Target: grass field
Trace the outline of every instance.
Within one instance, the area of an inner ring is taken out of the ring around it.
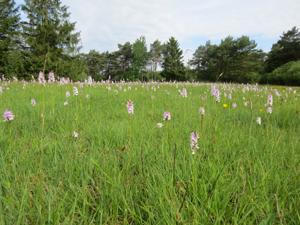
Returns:
[[[41,85],[37,83],[1,82],[0,105],[1,114],[7,109],[12,111],[15,116],[12,121],[0,120],[0,224],[144,224],[300,224],[300,88],[255,86],[220,84],[216,85],[221,94],[220,102],[216,102],[215,97],[211,95],[211,84],[193,84],[189,83],[167,84],[148,83],[99,84],[88,85],[72,84],[63,85],[55,84]],[[190,138],[192,131],[199,135],[198,148],[192,155]],[[268,95],[273,95],[272,113],[266,113]],[[130,99],[134,105],[134,114],[128,114],[126,104]],[[171,120],[164,122],[162,114],[167,111],[171,113]],[[183,97],[178,92],[185,87],[188,93],[187,97]],[[79,95],[73,96],[73,86],[78,87]],[[205,115],[199,115],[199,107],[204,107]],[[30,103],[33,98],[37,101],[35,107]],[[261,126],[257,122],[257,117],[261,117]],[[66,97],[67,90],[71,93],[71,97]],[[157,123],[162,123],[163,127],[159,128]]]

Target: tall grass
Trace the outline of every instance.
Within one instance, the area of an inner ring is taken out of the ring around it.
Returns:
[[[210,92],[210,85],[196,84],[100,84],[79,88],[79,95],[68,97],[68,106],[64,106],[66,90],[72,92],[72,85],[49,84],[45,86],[33,83],[24,85],[16,83],[1,83],[5,90],[0,96],[0,113],[9,108],[15,115],[13,122],[0,122],[0,224],[262,224],[300,224],[300,106],[299,89],[276,87],[280,93],[280,97],[274,94],[274,88],[234,85],[219,85],[222,94],[220,103],[216,103]],[[195,155],[191,154],[189,139],[191,131],[197,131],[200,137],[198,150]],[[268,93],[274,95],[273,113],[267,114],[265,108]],[[126,110],[126,103],[129,99],[134,102],[135,114],[129,116]],[[163,111],[170,111],[173,115],[171,121],[162,121]],[[183,87],[187,88],[189,94],[187,98],[181,97],[177,91]],[[206,111],[202,125],[198,109],[202,105]],[[35,98],[38,103],[34,108],[30,103],[31,98]],[[232,92],[232,99],[225,98],[224,93]],[[261,127],[255,121],[259,115],[262,119]],[[78,139],[72,136],[73,131],[80,133]],[[234,101],[238,104],[237,108],[230,107]],[[155,125],[160,122],[164,123],[161,129]],[[229,104],[228,108],[223,107],[224,103]],[[243,105],[248,101],[248,106]]]

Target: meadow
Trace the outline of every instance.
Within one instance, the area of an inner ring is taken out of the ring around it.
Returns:
[[[296,87],[195,83],[68,83],[64,84],[54,83],[39,84],[38,82],[2,81],[0,85],[0,113],[4,114],[0,124],[0,224],[142,224],[300,224],[300,89]],[[171,117],[165,117],[164,112],[169,112]]]

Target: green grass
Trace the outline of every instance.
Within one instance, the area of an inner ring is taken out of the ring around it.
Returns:
[[[0,114],[6,109],[12,110],[16,118],[10,122],[0,121],[0,224],[163,224],[300,224],[300,88],[291,90],[284,87],[275,87],[282,93],[279,98],[270,87],[259,86],[257,92],[252,86],[248,92],[245,87],[236,85],[218,85],[222,93],[221,103],[216,103],[210,93],[210,85],[184,84],[158,84],[128,84],[110,85],[111,91],[103,84],[79,88],[79,96],[71,96],[68,100],[69,104],[64,106],[66,90],[72,92],[72,85],[50,85],[26,84],[24,89],[22,83],[0,84],[5,90],[0,96]],[[194,156],[190,153],[190,134],[193,130],[199,133],[199,148]],[[265,107],[267,96],[271,92],[274,98],[273,114],[266,114]],[[130,99],[134,102],[135,112],[133,116],[127,115],[126,102]],[[171,111],[172,121],[162,121],[163,111]],[[177,91],[185,86],[189,93],[187,98],[181,97]],[[205,107],[206,112],[202,122],[198,110],[200,106]],[[232,88],[232,100],[225,98],[223,92],[229,93]],[[30,103],[31,98],[35,98],[38,103],[34,108]],[[262,117],[262,126],[255,123],[257,116]],[[243,105],[245,101],[252,102],[252,109]],[[77,139],[72,136],[74,130],[80,134]],[[230,106],[235,101],[239,106],[234,109]],[[155,127],[160,121],[164,124],[163,128]],[[223,108],[224,103],[229,104],[229,108]]]

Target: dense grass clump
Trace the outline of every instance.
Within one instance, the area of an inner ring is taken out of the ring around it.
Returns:
[[[0,106],[1,114],[7,109],[12,111],[15,116],[12,121],[0,121],[0,224],[300,224],[300,106],[299,89],[292,88],[220,84],[216,86],[220,93],[220,103],[211,94],[211,85],[184,83],[174,84],[140,83],[118,84],[99,84],[83,85],[78,83],[65,85],[54,84],[16,83],[1,83]],[[193,155],[190,146],[190,134],[197,131],[199,148]],[[134,105],[134,114],[128,114],[126,104],[130,99]],[[171,113],[171,121],[163,121],[163,114],[166,110]],[[188,91],[187,97],[181,96],[178,91],[184,88]],[[73,86],[78,88],[79,96],[73,96]],[[268,94],[273,96],[273,104],[267,103]],[[199,107],[204,107],[205,115],[199,114]],[[30,103],[33,98],[37,101],[35,107]],[[266,113],[267,107],[272,107],[272,113]],[[255,121],[261,117],[261,126]],[[71,93],[71,97],[66,97],[67,90]],[[163,127],[159,128],[156,123],[162,123]]]

